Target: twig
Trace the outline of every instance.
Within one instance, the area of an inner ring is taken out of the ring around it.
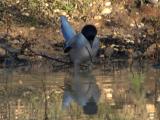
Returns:
[[[45,54],[41,53],[38,53],[30,49],[29,49],[33,54],[39,56],[49,59],[59,62],[66,64],[71,64],[71,62],[64,61],[57,58],[54,58]]]

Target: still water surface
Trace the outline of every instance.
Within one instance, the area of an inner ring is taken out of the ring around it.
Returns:
[[[92,71],[82,70],[77,76],[73,76],[72,68],[64,69],[60,67],[60,69],[56,71],[48,68],[48,66],[41,66],[35,65],[31,67],[18,68],[14,69],[8,68],[4,69],[0,69],[0,120],[78,120],[76,119],[85,120],[159,120],[160,114],[160,70],[152,67],[152,65],[146,63],[142,66],[138,64],[129,67],[122,63],[113,63],[110,65],[95,66]]]

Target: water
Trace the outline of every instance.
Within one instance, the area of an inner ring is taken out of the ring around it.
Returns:
[[[9,68],[4,69],[0,69],[0,120],[78,120],[76,119],[87,120],[89,119],[94,120],[146,120],[150,119],[155,120],[159,120],[160,112],[160,70],[154,68],[149,64],[136,64],[132,66],[128,67],[122,62],[113,62],[115,63],[96,66],[92,71],[82,70],[79,75],[75,77],[72,72],[72,68],[70,68],[54,71],[50,67],[46,65],[44,66],[36,65],[29,68],[26,67],[13,69]],[[83,107],[87,105],[87,103],[89,107]],[[94,115],[87,115],[92,114]]]

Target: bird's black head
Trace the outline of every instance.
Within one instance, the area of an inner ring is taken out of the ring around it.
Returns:
[[[95,26],[93,25],[89,25],[91,24],[87,25],[86,25],[83,27],[81,32],[90,43],[92,46],[92,43],[97,33],[97,30]]]
[[[97,102],[91,101],[87,102],[87,103],[84,107],[83,105],[83,110],[85,114],[89,115],[93,115],[97,113],[98,109],[98,107],[96,103]]]

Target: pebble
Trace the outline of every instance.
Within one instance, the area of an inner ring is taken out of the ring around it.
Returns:
[[[29,16],[31,15],[28,13],[22,13],[23,15],[28,17]]]
[[[89,7],[92,7],[93,5],[93,3],[91,3],[90,2]]]
[[[97,20],[101,20],[103,18],[100,16],[95,16],[94,19]]]
[[[104,8],[101,13],[103,15],[107,15],[111,13],[112,11],[112,7],[108,7],[110,8]]]
[[[140,28],[144,27],[144,23],[140,23],[139,25],[138,23],[138,28]]]
[[[110,7],[111,6],[111,2],[109,1],[105,3],[106,8],[107,7]]]
[[[55,9],[54,12],[55,13],[57,13],[61,11],[59,9]]]
[[[50,5],[47,3],[44,5],[47,7]]]
[[[19,4],[21,2],[18,0],[16,2],[16,4]]]
[[[35,27],[30,27],[30,30],[33,31],[35,30]]]
[[[128,43],[130,43],[134,44],[134,41],[129,39],[125,41]]]
[[[136,24],[132,23],[131,22],[130,27],[135,27],[135,25]]]

